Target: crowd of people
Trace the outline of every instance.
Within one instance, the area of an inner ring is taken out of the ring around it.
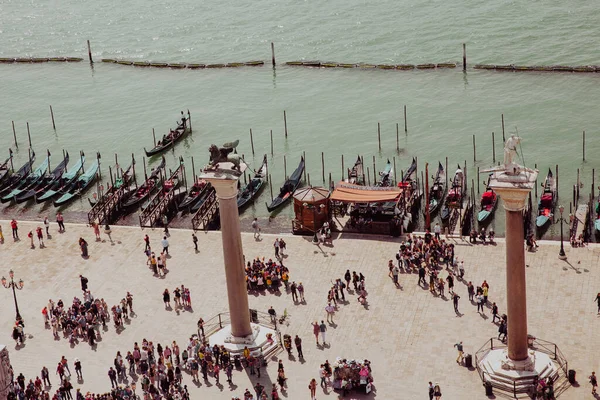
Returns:
[[[282,282],[287,291],[290,289],[289,276],[289,269],[283,265],[282,261],[276,262],[271,259],[265,261],[264,256],[262,259],[258,257],[253,260],[247,262],[245,268],[247,288],[249,292],[268,290],[271,291],[279,291]]]
[[[173,290],[172,294],[174,298],[175,306],[177,308],[189,309],[192,307],[190,289],[185,287],[182,283],[181,287],[177,287]],[[171,309],[171,303],[170,305],[171,298],[171,294],[167,288],[163,291],[163,301],[166,309]]]

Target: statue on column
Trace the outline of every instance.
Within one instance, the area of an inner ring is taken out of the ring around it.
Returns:
[[[13,380],[13,373],[9,358],[8,349],[4,346],[0,344],[0,398],[4,399],[7,398],[9,391],[11,387],[10,386]]]
[[[233,164],[232,171],[237,174],[240,174],[240,164],[242,160],[241,156],[236,153],[232,153],[239,143],[239,139],[235,141],[226,143],[220,148],[213,144],[209,148],[210,155],[209,164],[206,169],[209,170],[219,170],[219,163],[224,162],[228,162]]]
[[[506,141],[504,149],[504,163],[505,171],[510,174],[515,174],[515,175],[519,173],[519,165],[514,162],[514,161],[517,156],[517,146],[521,143],[521,138],[512,134]]]

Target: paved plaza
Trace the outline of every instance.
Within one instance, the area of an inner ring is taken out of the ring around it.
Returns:
[[[57,387],[56,364],[63,354],[70,362],[77,357],[81,359],[84,379],[82,384],[72,381],[75,388],[81,387],[82,391],[105,392],[111,388],[107,372],[118,350],[124,354],[144,338],[164,345],[176,340],[183,349],[199,318],[207,319],[220,312],[228,311],[220,232],[198,233],[200,252],[194,253],[190,230],[171,230],[168,266],[169,272],[164,279],[154,277],[145,262],[143,235],[148,232],[154,250],[159,250],[163,230],[142,230],[136,227],[112,227],[113,244],[103,232],[101,242],[95,242],[92,228],[82,225],[67,225],[66,233],[58,233],[55,222],[51,227],[52,239],[45,239],[46,247],[31,249],[27,233],[39,224],[19,222],[20,242],[12,241],[9,221],[0,221],[6,241],[0,247],[0,275],[8,276],[9,269],[14,268],[16,279],[23,279],[26,287],[17,294],[28,340],[17,350],[10,334],[15,315],[11,291],[0,287],[0,330],[16,373],[23,372],[27,379],[36,377],[44,365],[49,368],[51,382]],[[282,332],[303,338],[304,363],[280,353],[288,380],[287,399],[309,399],[308,384],[311,378],[318,378],[319,365],[327,359],[331,362],[339,357],[371,360],[376,392],[366,398],[389,399],[427,399],[427,381],[440,382],[444,400],[487,398],[476,371],[457,365],[454,344],[463,340],[466,353],[473,353],[491,337],[497,337],[497,326],[491,323],[491,309],[481,316],[469,302],[465,283],[457,282],[455,289],[461,297],[459,308],[462,316],[456,316],[451,301],[436,297],[417,285],[418,274],[400,274],[401,288],[396,288],[388,276],[387,261],[393,258],[401,240],[384,237],[358,235],[337,237],[332,246],[314,246],[309,238],[286,235],[287,249],[284,263],[290,270],[290,280],[304,283],[306,304],[295,304],[288,293],[250,296],[250,307],[264,312],[272,305],[280,315],[286,307],[290,315],[290,324],[282,326]],[[529,330],[534,336],[557,343],[577,375],[581,387],[570,387],[560,397],[564,399],[592,398],[587,376],[594,370],[600,371],[598,334],[600,322],[593,299],[600,290],[599,246],[576,249],[567,248],[568,262],[558,260],[559,243],[541,241],[537,253],[526,253]],[[71,347],[66,339],[54,340],[50,329],[45,329],[41,311],[50,298],[70,305],[74,296],[81,296],[79,274],[89,278],[89,287],[96,298],[104,298],[110,307],[118,302],[129,290],[133,295],[135,316],[118,335],[111,322],[94,352],[86,342]],[[472,245],[456,239],[457,257],[465,262],[466,278],[477,286],[485,279],[490,285],[489,300],[498,303],[501,315],[506,310],[504,252],[502,239],[497,245]],[[347,303],[340,306],[328,331],[329,347],[316,348],[310,322],[325,319],[326,296],[332,280],[342,277],[346,269],[364,273],[368,294],[368,307],[359,304],[354,294],[347,295]],[[195,386],[188,374],[183,375],[192,399],[229,399],[256,384],[256,377],[234,370],[232,387],[221,377],[224,386],[217,387],[213,378],[208,385]],[[182,284],[190,288],[193,311],[165,311],[161,296],[165,288],[173,289]],[[246,258],[273,257],[274,235],[263,235],[262,241],[255,241],[252,234],[244,233],[242,239]],[[277,362],[270,362],[260,381],[267,388],[277,379]],[[89,260],[81,259],[78,238],[83,236],[89,243]],[[318,388],[317,399],[337,398],[337,394]],[[364,398],[351,394],[345,398]]]

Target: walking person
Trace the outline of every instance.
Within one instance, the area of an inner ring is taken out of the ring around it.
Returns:
[[[81,289],[84,293],[87,291],[88,287],[88,278],[87,278],[80,274],[79,277],[80,277]]]
[[[436,400],[439,400],[441,397],[442,396],[441,389],[439,385],[440,384],[436,382],[436,383],[434,387],[434,395]]]
[[[302,350],[302,340],[297,334],[294,339],[294,343],[298,353],[298,357],[301,359],[303,359],[304,358]]]
[[[167,215],[163,215],[162,220],[162,221],[164,228],[164,233],[165,235],[169,235],[168,224],[168,219]]]
[[[474,286],[471,281],[469,281],[467,286],[468,292],[468,297],[470,302],[473,303],[474,299],[474,292],[475,294]]]
[[[260,237],[260,227],[257,218],[254,218],[254,219],[251,225],[254,232],[254,239],[258,240]]]
[[[28,236],[29,240],[30,238],[30,243],[31,249],[35,249],[34,241],[33,237],[33,232],[31,231],[29,231]]]
[[[458,351],[458,355],[456,361],[458,364],[462,363],[462,362],[464,359],[463,342],[461,340],[460,342],[455,344],[454,346],[457,350]]]
[[[49,378],[49,372],[46,366],[44,366],[41,371],[41,374],[43,382],[46,386],[51,386],[51,384]]]
[[[423,287],[426,287],[427,285],[425,280],[426,272],[425,267],[422,265],[421,265],[418,270],[419,279],[418,280],[418,285],[423,285]]]
[[[428,390],[429,400],[433,400],[434,394],[434,386],[432,382],[430,381],[429,380],[428,386]]]
[[[74,366],[76,373],[78,379],[81,380],[83,379],[82,372],[81,361],[77,358],[75,358],[74,361]]]
[[[454,308],[454,310],[456,314],[460,314],[459,310],[458,309],[458,304],[460,297],[458,294],[454,293],[453,292],[452,296]]]
[[[298,302],[297,285],[295,282],[296,281],[293,281],[290,287],[292,298],[292,299],[294,302]]]
[[[327,327],[322,319],[320,326],[319,324],[319,331],[320,331],[323,344],[324,346],[326,343],[326,335]]]
[[[46,247],[45,246],[43,240],[43,233],[42,228],[38,226],[36,229],[36,233],[38,240],[40,248]]]
[[[327,303],[329,304],[325,307],[325,310],[327,314],[327,321],[333,323],[334,323],[333,318],[335,312],[335,308],[331,303]],[[324,338],[323,341],[324,343]]]
[[[317,383],[315,378],[312,378],[310,382],[309,383],[308,387],[310,391],[311,400],[316,400],[316,391]]]
[[[320,327],[317,321],[316,320],[313,324],[312,322],[313,329],[313,333],[315,337],[317,346],[319,345],[319,339]]]
[[[498,307],[495,302],[492,305],[492,316],[493,314],[492,324],[493,322],[494,324],[497,317],[500,321],[500,317],[498,315]]]
[[[59,227],[59,233],[65,232],[64,219],[64,218],[61,212],[58,212],[56,216],[56,221]]]
[[[474,297],[476,298],[477,307],[477,311],[482,313],[483,315],[484,311],[484,299],[482,294],[478,294]]]
[[[280,245],[279,240],[277,237],[274,242],[274,246],[275,258],[278,259],[279,259],[279,255]]]
[[[169,243],[167,239],[167,236],[164,236],[162,242],[161,240],[161,244],[163,248],[163,252],[167,254],[168,256],[169,252],[168,250],[169,244]]]
[[[461,261],[459,264],[459,276],[461,280],[464,276],[465,272],[464,265],[464,261]]]
[[[113,388],[117,388],[118,386],[117,378],[117,374],[113,367],[110,367],[108,373],[109,378],[111,382],[111,387]]]
[[[170,301],[170,294],[168,289],[165,289],[163,293],[163,301],[165,305],[165,309],[169,309],[171,308]]]
[[[595,301],[597,302],[598,312],[599,315],[600,313],[600,292],[599,292],[594,300]]]
[[[196,252],[198,252],[198,239],[194,232],[193,234],[192,232],[192,239],[195,251]]]
[[[592,373],[589,378],[590,383],[592,387],[592,392],[590,392],[594,395],[596,395],[597,391],[597,385],[598,387],[597,378],[594,371]]]
[[[303,302],[305,302],[304,293],[304,287],[301,281],[298,285],[297,289],[300,297],[300,301]]]
[[[146,252],[151,250],[150,241],[150,239],[148,235],[146,234],[144,237],[145,249],[144,251]]]
[[[49,240],[50,236],[49,231],[50,224],[47,216],[45,216],[43,221],[44,227],[45,225],[46,236]]]
[[[452,273],[449,273],[448,278],[447,276],[446,280],[448,283],[448,289],[450,294],[454,294],[453,287],[454,289],[454,278]]]
[[[10,223],[11,226],[13,239],[16,241],[19,240],[18,233],[18,224],[16,220],[14,219],[12,219]]]
[[[393,281],[396,287],[399,287],[398,274],[399,276],[399,268],[397,265],[393,265],[392,269],[391,273],[392,272]]]

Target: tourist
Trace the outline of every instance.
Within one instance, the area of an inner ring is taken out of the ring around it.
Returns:
[[[597,302],[598,314],[600,314],[600,292],[599,292],[594,300],[595,301]]]
[[[477,310],[478,314],[480,311],[483,315],[484,313],[484,299],[482,294],[478,293],[475,297],[477,305]]]
[[[499,334],[498,335],[498,339],[503,341],[503,343],[506,339],[507,333],[507,323],[505,318],[502,318],[498,329]],[[503,336],[502,338],[500,337]]]
[[[170,294],[168,289],[165,289],[163,293],[163,301],[165,305],[165,309],[169,309],[171,308],[170,301]]]
[[[459,278],[463,279],[465,272],[464,265],[464,261],[461,261],[458,266],[459,272]]]
[[[81,361],[77,358],[75,358],[74,361],[74,367],[78,379],[81,380],[83,379],[82,372]]]
[[[320,325],[318,325],[324,347],[326,344],[326,335],[327,327],[324,322],[323,320],[322,320]],[[318,340],[317,343],[318,345]]]
[[[298,285],[297,289],[300,297],[300,301],[303,302],[305,302],[304,293],[304,287],[301,281]],[[600,300],[599,302],[599,310],[600,308]]]
[[[168,224],[168,218],[166,214],[162,216],[162,221],[164,228],[164,233],[165,235],[169,235]]]
[[[56,222],[58,223],[59,227],[59,233],[65,232],[64,219],[64,218],[61,212],[58,212],[56,216]]]
[[[40,247],[41,248],[45,247],[45,245],[43,241],[43,233],[42,228],[38,226],[36,229],[36,232]]]
[[[454,285],[454,278],[452,272],[450,272],[446,279],[446,280],[448,283],[448,289],[450,294],[454,294],[454,289],[453,291]]]
[[[271,322],[275,324],[276,324],[276,312],[273,307],[272,305],[268,310],[268,314],[270,315]]]
[[[434,386],[431,381],[429,381],[428,386],[428,388],[429,400],[433,400],[434,394]]]
[[[335,308],[331,303],[327,303],[329,304],[325,307],[325,310],[327,314],[327,321],[332,323],[333,325],[333,317],[335,312]],[[324,342],[325,342],[324,338],[323,341]]]
[[[81,290],[85,293],[88,289],[88,278],[87,278],[80,274],[79,276],[80,278],[81,286]]]
[[[198,239],[194,232],[193,234],[192,232],[192,239],[195,251],[196,252],[198,252]]]
[[[456,361],[459,365],[464,360],[463,343],[461,340],[460,342],[455,344],[454,346],[457,350],[458,352],[458,356],[456,360]]]
[[[275,238],[274,244],[274,248],[275,258],[279,259],[279,254],[280,246],[279,239],[277,238]]]
[[[500,321],[500,319],[498,315],[498,307],[494,301],[492,304],[492,312],[493,318],[491,322],[494,324],[497,317]]]
[[[145,246],[145,250],[143,251],[150,251],[151,247],[150,246],[150,239],[148,235],[146,234],[145,233],[144,240]]]
[[[251,225],[254,232],[254,239],[258,240],[260,237],[260,227],[257,218],[254,218]]]
[[[45,216],[43,222],[43,223],[45,227],[46,235],[49,240],[50,237],[49,230],[50,224],[47,216]]]
[[[285,391],[285,386],[287,378],[286,379],[285,374],[283,370],[279,370],[277,378],[277,381],[280,387],[282,392]]]
[[[302,340],[297,334],[294,339],[294,343],[298,353],[298,357],[301,359],[303,359],[302,344]]]
[[[316,387],[317,385],[315,377],[314,379],[313,377],[309,383],[308,387],[310,391],[311,400],[316,400]]]
[[[434,395],[436,400],[438,400],[440,399],[442,395],[441,393],[441,389],[439,385],[440,384],[436,382],[435,386],[434,387]]]
[[[97,221],[97,220],[92,222],[92,226],[94,231],[96,242],[101,241],[100,231],[99,224]]]
[[[81,236],[79,240],[79,244],[81,251],[81,256],[84,258],[88,258],[88,245],[86,241],[85,241]]]
[[[16,220],[14,219],[12,219],[10,223],[11,226],[13,239],[16,241],[19,240],[18,233],[18,224]]]
[[[320,326],[317,320],[316,322],[312,323],[313,329],[313,333],[315,337],[317,346],[319,345],[319,340]]]
[[[344,279],[346,282],[346,287],[349,287],[350,285],[351,279],[351,275],[349,270],[347,268],[347,270],[344,275]]]
[[[30,240],[30,245],[31,249],[34,249],[35,248],[33,236],[33,232],[31,231],[28,232],[28,237]]]
[[[460,298],[460,297],[458,294],[454,293],[452,293],[453,304],[454,306],[454,310],[456,314],[460,314],[459,310],[458,309],[458,302]]]
[[[162,242],[161,240],[161,244],[163,248],[163,252],[167,255],[170,253],[168,251],[169,243],[167,239],[167,236],[164,236]]]
[[[111,382],[111,387],[116,388],[118,387],[117,376],[116,371],[112,368],[114,367],[110,367],[108,373],[109,378]]]
[[[297,285],[294,280],[291,285],[290,287],[292,298],[292,299],[294,302],[298,302],[297,287]]]
[[[467,285],[468,293],[468,297],[470,302],[473,303],[474,299],[475,289],[474,291],[474,286],[470,280]]]
[[[595,396],[597,392],[597,385],[598,387],[597,378],[594,371],[592,373],[589,378],[590,383],[592,387],[592,391],[591,393]]]
[[[483,297],[483,303],[486,304],[487,304],[488,301],[489,285],[485,279],[481,285]]]

